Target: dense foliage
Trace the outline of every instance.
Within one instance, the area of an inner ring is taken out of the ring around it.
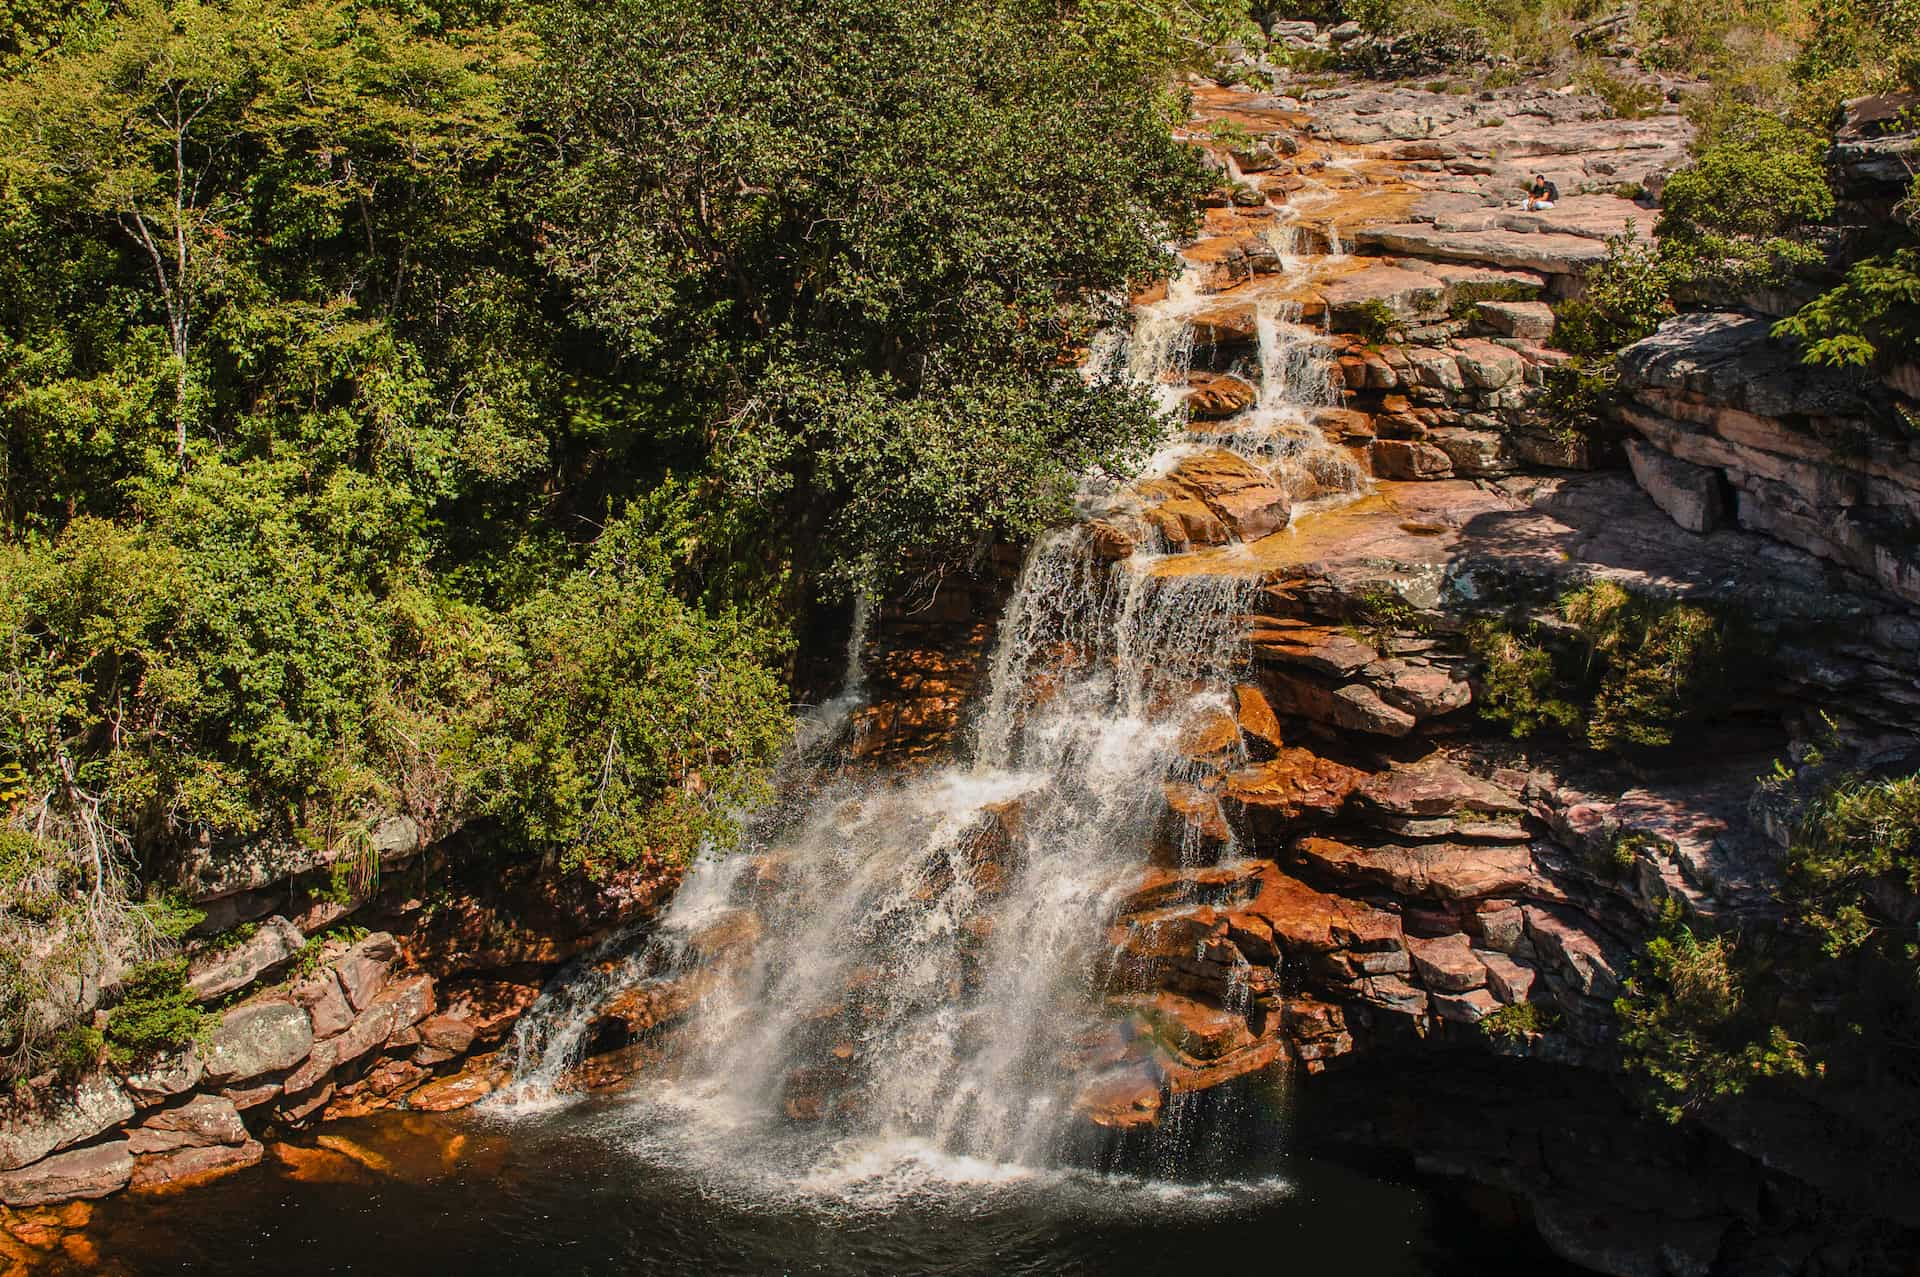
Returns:
[[[1912,1088],[1920,1084],[1920,941],[1920,772],[1832,766],[1813,748],[1797,768],[1779,764],[1762,791],[1794,813],[1781,894],[1786,926],[1717,934],[1669,907],[1615,1004],[1626,1058],[1656,1085],[1656,1104],[1672,1119],[1741,1092],[1760,1079],[1807,1077],[1817,1070],[1836,1086],[1895,1087],[1878,1093],[1890,1128],[1910,1120]]]
[[[1831,217],[1836,204],[1820,157],[1826,141],[1819,133],[1796,128],[1760,110],[1746,109],[1721,124],[1690,165],[1671,176],[1662,194],[1662,213],[1655,230],[1662,237],[1661,254],[1674,274],[1686,282],[1705,282],[1729,291],[1784,284],[1796,271],[1820,265],[1825,255],[1808,240],[1809,229]]]
[[[1670,908],[1657,934],[1649,940],[1615,1007],[1621,1026],[1621,1045],[1629,1061],[1660,1087],[1658,1106],[1672,1121],[1713,1101],[1740,1094],[1758,1078],[1806,1077],[1811,1071],[1805,1048],[1777,1024],[1769,1024],[1747,993],[1754,974],[1743,969],[1740,949],[1727,936],[1701,935]]]
[[[909,566],[930,572],[1061,516],[1077,474],[1126,462],[1149,422],[1141,397],[1070,369],[1105,299],[1159,272],[1208,175],[1171,137],[1173,68],[1232,18],[1233,5],[798,3],[345,4],[339,0],[132,0],[114,7],[22,1],[0,19],[0,808],[3,818],[0,1045],[17,1073],[46,1058],[57,1025],[174,941],[147,898],[184,848],[271,841],[352,876],[381,817],[405,812],[432,828],[492,820],[505,852],[593,870],[674,860],[729,831],[784,735],[795,622],[823,590],[876,589]],[[143,965],[107,1035],[127,1050],[188,1031],[159,968]]]
[[[1476,622],[1469,635],[1479,665],[1477,703],[1483,716],[1504,724],[1518,738],[1553,729],[1599,751],[1631,753],[1672,746],[1689,731],[1724,714],[1735,680],[1759,678],[1763,655],[1730,619],[1697,605],[1636,594],[1610,582],[1595,582],[1559,599],[1557,634],[1495,621]]]

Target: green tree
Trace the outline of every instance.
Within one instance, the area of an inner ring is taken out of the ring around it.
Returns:
[[[1062,366],[1105,316],[1098,296],[1170,269],[1162,242],[1190,226],[1190,198],[1211,183],[1194,153],[1170,138],[1179,103],[1142,77],[1168,65],[1157,40],[1091,28],[1049,6],[991,0],[928,8],[875,0],[828,6],[712,0],[617,0],[613,8],[568,2],[546,12],[543,30],[550,52],[537,92],[568,161],[552,205],[552,260],[627,351],[667,368],[674,402],[697,404],[728,498],[763,514],[762,528],[800,553],[802,573],[824,567],[868,582],[900,564],[902,546],[962,556],[993,533],[1022,532],[1063,514],[1080,471],[1119,462],[1151,427],[1145,403],[1110,381],[1080,379]]]
[[[1809,240],[1808,229],[1832,216],[1835,205],[1821,157],[1826,139],[1754,108],[1737,112],[1688,166],[1671,176],[1662,194],[1662,214],[1656,226],[1663,256],[1678,279],[1689,283],[1731,290],[1779,285],[1796,272],[1821,265],[1825,255]]]

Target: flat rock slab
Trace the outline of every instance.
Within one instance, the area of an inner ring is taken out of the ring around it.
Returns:
[[[235,947],[198,959],[192,964],[187,981],[188,988],[198,1002],[212,1001],[245,987],[266,973],[300,955],[306,939],[288,920],[275,916],[261,923],[255,932]]]
[[[166,1188],[185,1188],[256,1164],[263,1158],[264,1148],[258,1141],[247,1140],[237,1145],[215,1145],[184,1148],[138,1159],[130,1179],[130,1187],[137,1191],[150,1191]]]
[[[1402,319],[1435,313],[1443,304],[1445,285],[1429,274],[1381,263],[1330,279],[1317,287],[1325,304],[1338,321],[1342,314],[1355,314],[1369,302],[1380,302]]]
[[[15,1207],[33,1206],[82,1198],[101,1198],[126,1187],[133,1173],[134,1161],[126,1140],[122,1138],[60,1153],[23,1168],[0,1173],[0,1203]]]
[[[1555,232],[1525,232],[1494,228],[1472,231],[1446,231],[1427,224],[1405,223],[1357,230],[1352,234],[1356,243],[1380,248],[1392,253],[1456,261],[1479,262],[1554,275],[1582,275],[1608,256],[1604,242],[1585,236]]]
[[[183,1105],[151,1114],[140,1126],[128,1132],[132,1152],[137,1155],[164,1152],[184,1147],[201,1147],[215,1145],[236,1145],[247,1141],[248,1133],[235,1105],[226,1098],[202,1094],[194,1097]]]

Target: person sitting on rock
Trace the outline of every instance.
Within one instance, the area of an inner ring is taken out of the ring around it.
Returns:
[[[1524,206],[1527,211],[1540,211],[1552,209],[1560,196],[1556,185],[1543,174],[1536,173]]]

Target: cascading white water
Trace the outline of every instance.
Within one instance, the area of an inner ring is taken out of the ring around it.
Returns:
[[[1113,959],[1105,929],[1151,855],[1183,857],[1183,829],[1168,820],[1167,785],[1195,779],[1180,738],[1200,714],[1230,709],[1252,576],[1158,571],[1160,557],[1141,552],[1114,564],[1094,557],[1079,526],[1046,536],[1031,550],[1003,616],[966,758],[908,776],[825,779],[815,766],[803,797],[757,823],[745,851],[697,863],[644,953],[626,968],[606,961],[553,992],[529,1017],[515,1098],[538,1097],[564,1069],[606,980],[665,981],[678,973],[716,919],[750,911],[756,937],[671,1040],[672,1057],[643,1102],[676,1104],[685,1137],[745,1161],[783,1119],[816,1124],[820,1157],[849,1161],[848,1139],[867,1149],[897,1141],[998,1165],[1046,1166],[1064,1157],[1076,1098],[1091,1072],[1111,1063],[1119,1008],[1104,996]],[[1279,304],[1259,310],[1258,404],[1207,439],[1291,475],[1339,471],[1335,453],[1306,422],[1310,409],[1336,402],[1324,337]],[[1140,310],[1124,353],[1129,376],[1158,395],[1174,432],[1149,473],[1201,445],[1179,428],[1193,338],[1188,316],[1205,299],[1182,277],[1159,304]],[[859,698],[858,639],[845,690],[821,711],[844,716]],[[835,734],[832,724],[811,722],[800,733],[802,754]]]

